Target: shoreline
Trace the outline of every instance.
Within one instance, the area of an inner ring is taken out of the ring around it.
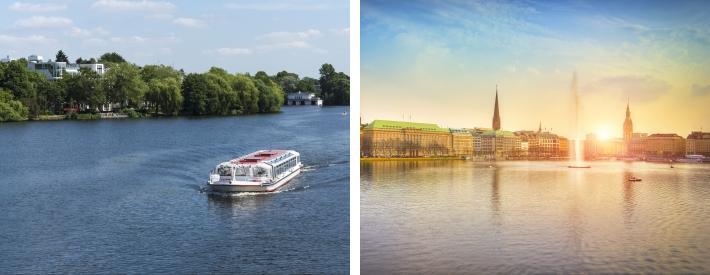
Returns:
[[[111,120],[127,120],[150,119],[173,118],[198,118],[221,117],[234,117],[281,114],[284,111],[280,110],[276,112],[246,114],[226,115],[166,115],[144,114],[140,116],[134,117],[121,113],[97,113],[93,114],[89,113],[77,113],[76,118],[68,118],[69,114],[59,115],[43,115],[18,121],[10,121],[0,122],[0,124],[5,123],[30,122],[61,121],[88,121]],[[325,105],[318,108],[349,107],[349,105]],[[291,108],[298,108],[303,106],[291,106],[285,105],[282,107]]]
[[[425,161],[448,160],[458,160],[462,161],[483,162],[503,162],[516,161],[539,162],[544,162],[553,161],[557,162],[562,161],[570,161],[569,159],[565,160],[566,159],[528,159],[506,160],[489,160],[467,159],[459,157],[416,157],[394,158],[364,158],[360,157],[361,162],[393,161]],[[610,161],[617,162],[641,162],[663,164],[710,164],[710,162],[679,162],[675,161],[671,163],[664,161],[631,160],[619,160],[599,159],[594,160],[583,160],[586,162],[606,162]]]

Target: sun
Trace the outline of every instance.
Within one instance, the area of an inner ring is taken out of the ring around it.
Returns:
[[[610,139],[611,135],[609,130],[606,128],[601,128],[597,131],[597,135],[598,139],[602,140],[606,140]]]

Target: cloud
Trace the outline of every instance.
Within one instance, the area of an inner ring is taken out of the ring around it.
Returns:
[[[289,42],[261,45],[256,48],[262,50],[285,49],[305,49],[312,48],[312,46],[306,42],[304,41],[293,41]]]
[[[650,76],[642,76],[626,75],[624,76],[615,76],[602,78],[593,82],[581,89],[582,92],[591,94],[616,95],[623,99],[630,98],[635,101],[652,101],[667,93],[671,87],[667,82]]]
[[[694,96],[705,96],[710,95],[710,85],[705,85],[705,86],[697,84],[693,84],[691,88],[691,94]]]
[[[309,29],[304,31],[298,32],[273,32],[264,34],[257,37],[256,40],[261,41],[266,41],[276,43],[280,43],[294,41],[300,41],[311,38],[316,37],[321,35],[320,31],[316,29]]]
[[[64,28],[73,26],[72,20],[62,17],[55,17],[35,16],[31,16],[33,17],[18,20],[14,22],[13,26],[21,28]]]
[[[47,3],[33,3],[19,2],[15,2],[7,8],[13,11],[28,12],[50,12],[61,11],[66,10],[67,6],[63,4]]]
[[[603,16],[593,16],[585,19],[588,23],[596,27],[604,29],[613,28],[623,29],[627,29],[635,31],[647,31],[651,29],[644,25],[620,18],[615,17]]]
[[[304,1],[291,2],[285,3],[286,2],[268,1],[263,1],[258,3],[231,3],[226,5],[227,8],[238,10],[265,11],[305,11],[328,10],[338,8],[338,6],[336,6],[320,2]]]
[[[182,18],[177,18],[172,21],[175,24],[185,27],[194,28],[198,28],[206,26],[205,22],[201,20],[193,18],[192,18],[180,17]]]
[[[93,36],[105,36],[109,34],[110,33],[106,30],[100,27],[95,28],[90,30],[88,29],[84,29],[77,27],[72,27],[69,31],[69,36],[74,37],[80,37],[85,38]]]
[[[56,43],[55,39],[51,39],[44,36],[39,35],[19,36],[4,35],[0,35],[0,44],[39,44]]]
[[[137,1],[125,0],[98,0],[91,5],[92,8],[107,11],[132,12],[145,12],[164,13],[172,11],[177,7],[170,2],[162,1],[136,0]]]
[[[227,55],[247,55],[252,54],[252,50],[247,48],[217,48],[219,49],[209,50],[205,52],[212,54]]]

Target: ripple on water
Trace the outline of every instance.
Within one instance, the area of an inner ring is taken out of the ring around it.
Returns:
[[[591,169],[577,170],[567,169],[565,163],[551,162],[499,162],[494,165],[465,161],[408,161],[374,162],[362,161],[361,166],[361,267],[363,272],[386,273],[428,272],[433,273],[458,273],[474,270],[485,273],[519,273],[572,272],[607,273],[642,272],[655,273],[680,272],[708,272],[710,268],[710,235],[704,233],[710,226],[710,207],[708,196],[710,173],[706,165],[694,166],[684,165],[676,170],[661,164],[610,162],[593,162]],[[643,178],[643,182],[627,182],[631,175]]]

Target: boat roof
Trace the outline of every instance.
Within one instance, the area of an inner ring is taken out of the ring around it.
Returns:
[[[278,158],[290,152],[292,153],[296,153],[295,151],[287,150],[260,150],[230,161],[230,163],[235,164],[254,164],[266,162],[269,162]]]

